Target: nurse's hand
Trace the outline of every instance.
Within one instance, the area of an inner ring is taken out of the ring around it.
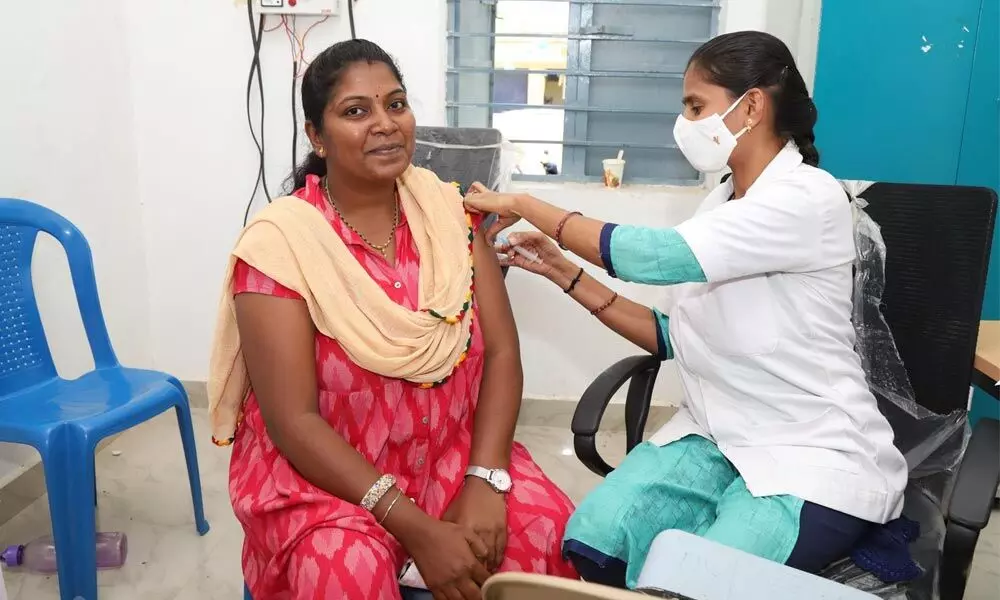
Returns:
[[[464,200],[465,208],[471,212],[487,215],[492,214],[497,214],[499,218],[488,230],[486,234],[487,239],[491,244],[495,241],[499,233],[513,225],[521,218],[516,208],[521,195],[492,192],[481,183],[477,182],[471,185]]]
[[[565,257],[552,240],[540,232],[516,232],[510,234],[504,243],[496,246],[497,252],[503,254],[500,258],[501,265],[515,267],[543,276],[566,289],[579,271],[579,267]],[[538,257],[539,261],[515,251],[513,247],[518,247],[528,253]]]

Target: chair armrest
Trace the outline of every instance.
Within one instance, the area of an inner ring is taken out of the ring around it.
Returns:
[[[1000,421],[983,417],[975,427],[958,470],[948,512],[948,520],[975,530],[982,530],[988,522],[1000,480]]]
[[[627,451],[631,451],[641,441],[649,411],[652,393],[661,362],[657,356],[642,355],[623,359],[606,370],[589,386],[582,396],[575,412],[571,427],[574,437],[574,445],[577,456],[585,466],[598,475],[605,476],[614,469],[599,455],[596,446],[596,436],[603,416],[612,398],[625,383],[630,381],[625,410]]]
[[[1000,480],[1000,421],[983,417],[976,425],[956,475],[953,491],[948,507],[946,532],[941,556],[940,591],[942,598],[963,598],[970,567],[980,532],[988,522]]]

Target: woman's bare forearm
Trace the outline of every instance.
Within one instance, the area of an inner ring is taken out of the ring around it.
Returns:
[[[350,503],[359,504],[366,493],[382,474],[352,446],[345,441],[317,412],[304,412],[273,419],[268,425],[269,436],[283,455],[296,470],[314,485]]]
[[[516,351],[497,353],[487,358],[482,379],[478,405],[475,413],[472,449],[470,455],[470,464],[490,468],[508,468],[512,449],[514,433],[519,412],[523,387],[523,377],[519,355]]]
[[[566,218],[569,211],[556,207],[528,194],[520,194],[517,198],[517,214],[547,236],[554,239],[558,238],[566,249],[594,265],[604,268],[601,252],[600,239],[605,222],[578,215]],[[563,225],[562,232],[558,231],[561,222]]]
[[[304,478],[317,487],[352,504],[359,504],[372,485],[383,475],[372,464],[344,439],[317,413],[306,412],[284,419],[281,425],[267,428],[272,439],[288,461]],[[410,502],[397,502],[392,511],[393,519],[385,521],[384,525],[405,546],[408,541],[419,535],[423,521],[429,517]],[[382,519],[398,492],[390,490],[372,510],[375,519]]]
[[[606,309],[595,317],[610,329],[651,354],[660,353],[658,331],[659,326],[653,312],[650,308],[620,296]],[[584,273],[569,295],[579,304],[589,311],[593,311],[604,305],[614,296],[615,292],[589,275]],[[567,290],[579,272],[579,267],[567,261],[567,264],[554,273],[550,279],[563,290]]]

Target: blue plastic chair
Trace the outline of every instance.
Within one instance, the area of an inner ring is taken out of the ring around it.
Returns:
[[[26,201],[0,198],[0,441],[30,445],[40,453],[44,468],[54,537],[58,556],[58,576],[61,600],[96,600],[97,592],[94,452],[101,439],[122,432],[171,408],[176,410],[189,476],[197,531],[203,535],[210,529],[204,514],[192,419],[186,394],[178,380],[164,373],[124,368],[119,364],[111,344],[100,306],[90,247],[81,232],[67,220],[49,209]],[[35,242],[40,231],[55,237],[66,252],[79,309],[96,368],[75,381],[58,377],[40,318],[32,284],[31,269]]]

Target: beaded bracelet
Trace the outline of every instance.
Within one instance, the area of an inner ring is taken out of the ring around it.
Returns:
[[[396,483],[396,478],[391,475],[382,475],[371,487],[366,493],[360,502],[360,506],[369,512],[373,511],[375,507]]]
[[[575,216],[582,216],[581,212],[576,211],[572,212],[569,212],[564,215],[556,227],[554,239],[562,250],[566,250],[569,249],[565,247],[562,242],[562,236],[563,230],[568,221]]]
[[[612,297],[604,304],[591,312],[592,315],[596,317],[609,308],[616,302],[619,297],[619,293],[614,293]]]

